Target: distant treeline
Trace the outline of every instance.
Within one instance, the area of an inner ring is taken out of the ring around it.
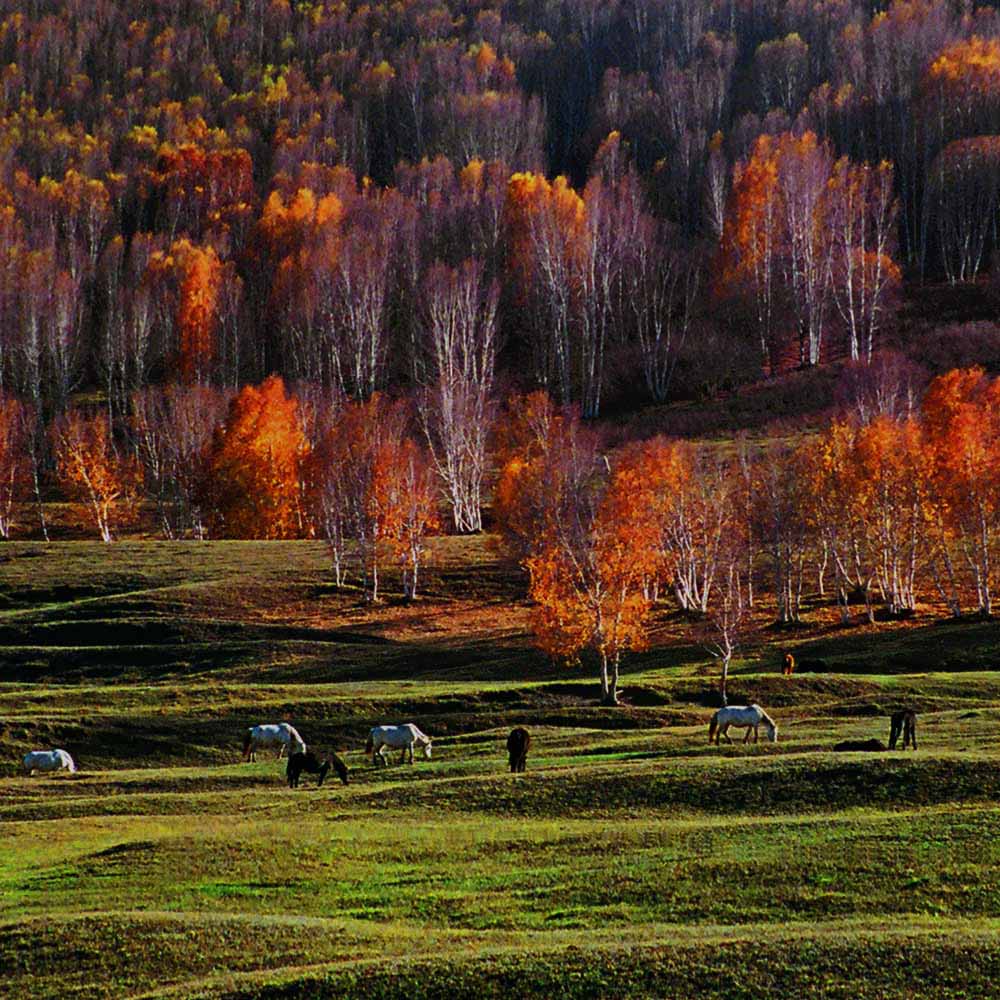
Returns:
[[[664,400],[839,356],[869,360],[892,327],[900,283],[931,277],[964,283],[983,273],[995,248],[1000,178],[1000,22],[995,8],[931,0],[892,3],[695,0],[558,0],[552,3],[288,3],[2,0],[0,21],[0,388],[52,418],[81,390],[100,394],[118,431],[131,417],[135,393],[174,382],[233,391],[273,374],[361,400],[387,388],[421,392],[449,377],[451,328],[460,323],[476,331],[478,359],[460,358],[466,374],[545,390],[591,417],[611,400]]]

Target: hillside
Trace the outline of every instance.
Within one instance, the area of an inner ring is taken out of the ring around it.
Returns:
[[[600,708],[592,668],[553,667],[531,648],[522,581],[477,538],[436,542],[423,598],[375,606],[331,587],[324,547],[313,543],[12,543],[3,552],[0,807],[0,984],[20,997],[169,997],[386,996],[404,987],[415,996],[694,996],[745,997],[760,989],[864,997],[985,995],[997,968],[995,885],[1000,867],[981,832],[996,820],[997,768],[992,719],[1000,699],[995,624],[943,624],[933,616],[838,631],[819,624],[749,649],[735,667],[732,695],[765,704],[780,726],[778,743],[714,748],[705,742],[717,671],[669,613],[657,621],[655,647],[625,661],[621,707]],[[240,764],[240,732],[253,721],[292,720],[313,747],[339,751],[351,769],[351,784],[285,789],[282,764],[263,751],[256,764]],[[374,771],[360,749],[371,724],[413,718],[434,739],[434,758]],[[919,750],[875,755],[831,753],[836,740],[888,735],[887,713],[903,703],[917,708]],[[24,750],[51,743],[72,751],[80,774],[26,779],[15,773]],[[515,723],[534,734],[525,776],[507,775],[503,741]],[[782,678],[778,654],[790,640],[803,661],[823,657],[826,670]]]

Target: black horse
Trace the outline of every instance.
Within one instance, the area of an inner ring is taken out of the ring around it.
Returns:
[[[348,785],[348,771],[345,764],[336,754],[332,754],[321,762],[312,751],[294,753],[289,757],[286,771],[289,787],[298,787],[300,776],[303,771],[319,775],[318,786],[322,785],[326,775],[332,766],[344,785]]]
[[[889,749],[894,751],[901,732],[903,737],[903,744],[902,749],[906,750],[911,743],[914,750],[917,750],[916,731],[916,713],[908,708],[892,713],[889,740]]]
[[[531,740],[529,732],[524,727],[517,727],[511,731],[506,742],[509,756],[509,766],[512,773],[524,772],[526,768],[526,758]]]

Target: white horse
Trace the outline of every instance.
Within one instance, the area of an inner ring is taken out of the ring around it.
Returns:
[[[718,745],[720,736],[724,737],[731,743],[728,733],[729,726],[745,727],[747,731],[743,742],[748,743],[752,731],[754,738],[754,743],[758,742],[758,728],[762,723],[766,726],[769,742],[777,742],[777,726],[774,722],[758,704],[747,706],[731,706],[720,709],[712,716],[709,729],[709,742]]]
[[[423,746],[425,757],[430,759],[432,755],[431,740],[413,723],[394,726],[376,726],[371,729],[365,748],[365,754],[372,754],[373,766],[378,766],[377,761],[381,759],[384,765],[388,766],[384,751],[386,747],[402,750],[400,761],[401,764],[409,751],[409,763],[413,763],[413,745]]]
[[[287,723],[254,725],[246,731],[243,743],[243,750],[244,760],[256,761],[255,752],[257,748],[278,746],[279,750],[278,755],[279,760],[288,748],[290,754],[298,752],[305,753],[306,745],[295,728]]]
[[[70,754],[61,748],[48,751],[33,751],[25,755],[23,759],[23,767],[25,775],[30,776],[34,771],[47,772],[66,770],[71,774],[76,773],[77,768]]]

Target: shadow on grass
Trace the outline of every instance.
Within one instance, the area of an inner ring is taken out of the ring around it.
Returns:
[[[992,670],[1000,664],[1000,625],[996,622],[977,620],[935,620],[926,624],[913,624],[888,631],[874,632],[868,629],[842,632],[798,645],[795,650],[799,665],[797,673],[810,672],[810,665],[820,660],[828,672],[848,674],[895,674]]]

